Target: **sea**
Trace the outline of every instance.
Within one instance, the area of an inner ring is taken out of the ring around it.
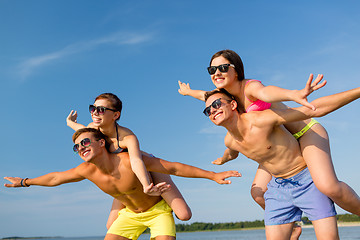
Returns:
[[[177,240],[265,240],[265,229],[257,229],[255,230],[244,230],[222,231],[196,232],[183,232],[177,233]],[[360,226],[351,227],[347,226],[345,227],[339,227],[339,234],[341,240],[360,240]],[[304,228],[299,240],[316,240],[314,229],[312,228]],[[87,237],[67,238],[69,237],[60,238],[58,239],[65,240],[102,240],[104,239],[103,235],[98,237]],[[150,240],[150,235],[148,234],[142,234],[137,240]],[[35,240],[54,240],[54,238],[42,238],[40,239],[32,239]]]

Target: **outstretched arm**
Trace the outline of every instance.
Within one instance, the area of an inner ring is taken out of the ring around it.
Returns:
[[[248,98],[254,100],[260,99],[260,100],[271,103],[285,101],[293,101],[298,103],[311,109],[315,110],[315,108],[312,104],[308,102],[307,97],[309,95],[313,92],[321,88],[327,84],[325,79],[322,83],[321,80],[323,79],[323,75],[319,74],[316,79],[312,82],[313,78],[313,74],[310,74],[309,78],[304,89],[298,90],[291,90],[285,89],[275,86],[263,86],[260,82],[256,81],[250,82],[245,88],[245,93]]]
[[[190,88],[189,83],[183,83],[180,81],[178,81],[179,87],[179,88],[178,92],[183,95],[186,96],[190,96],[202,101],[205,101],[205,95],[204,97],[205,91],[201,90],[194,90]]]
[[[311,102],[317,109],[314,111],[308,108],[304,107],[293,108],[285,110],[274,111],[277,115],[277,122],[279,125],[284,123],[302,120],[309,118],[316,117],[321,117],[330,113],[359,98],[360,98],[360,87],[354,89],[339,93],[319,98]]]
[[[78,174],[76,168],[75,168],[62,172],[55,172],[49,173],[45,175],[34,178],[25,178],[25,179],[18,177],[5,177],[3,178],[11,182],[11,184],[4,184],[5,187],[28,187],[32,185],[44,186],[48,187],[52,187],[67,183],[73,182],[77,182],[85,179],[85,178]]]
[[[132,170],[135,174],[141,183],[142,184],[144,193],[145,193],[151,196],[159,196],[165,191],[169,190],[169,186],[165,183],[159,183],[155,185],[153,184],[149,174],[144,163],[142,159],[142,155],[137,137],[133,134],[130,134],[124,137],[124,143],[127,147],[129,154],[130,161]]]
[[[149,171],[159,172],[172,175],[191,178],[202,178],[209,179],[215,181],[220,184],[229,184],[232,182],[229,180],[225,180],[226,178],[233,177],[239,177],[242,175],[237,171],[229,171],[218,173],[201,169],[196,167],[184,164],[177,162],[170,162],[162,159],[156,158],[149,158],[144,156],[143,159],[146,166]]]

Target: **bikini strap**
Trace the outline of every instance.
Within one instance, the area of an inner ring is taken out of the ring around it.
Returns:
[[[119,141],[118,130],[118,126],[116,122],[115,123],[116,132],[116,136],[118,147],[118,148],[122,149],[119,145]]]

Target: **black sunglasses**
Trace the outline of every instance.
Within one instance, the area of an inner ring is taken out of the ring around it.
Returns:
[[[203,110],[203,112],[205,115],[205,116],[209,117],[211,114],[211,107],[215,109],[219,109],[221,106],[222,105],[221,98],[217,98],[219,99],[214,100],[210,105]],[[231,102],[231,100],[226,100],[227,102]]]
[[[89,105],[89,111],[92,115],[93,114],[96,112],[100,115],[106,114],[105,113],[105,111],[108,110],[115,112],[118,110],[111,109],[106,107],[100,106]]]
[[[88,138],[84,138],[86,139],[81,140],[79,144],[75,144],[73,147],[73,151],[76,153],[80,152],[79,151],[79,147],[81,143],[81,146],[85,147],[89,147],[91,144],[91,140]]]
[[[207,68],[208,71],[210,75],[216,74],[215,73],[218,68],[220,72],[228,72],[230,66],[234,68],[235,68],[235,65],[231,64],[221,64],[223,65],[215,66],[211,66]]]

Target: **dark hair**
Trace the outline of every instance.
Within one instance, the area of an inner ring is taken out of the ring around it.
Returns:
[[[108,152],[110,152],[110,145],[109,138],[100,131],[100,130],[92,128],[81,128],[74,133],[72,137],[73,142],[75,142],[75,141],[81,134],[86,133],[92,133],[93,137],[97,140],[105,139],[105,147]]]
[[[230,100],[235,100],[235,99],[229,92],[222,88],[220,89],[216,89],[211,91],[205,92],[204,97],[205,95],[205,100],[206,102],[208,98],[213,95],[218,93],[226,95]]]
[[[213,59],[221,56],[228,60],[229,62],[235,66],[235,71],[236,71],[238,76],[238,80],[241,81],[245,79],[244,68],[243,63],[239,55],[235,52],[231,50],[229,50],[225,49],[227,50],[222,50],[218,52],[213,55],[210,61],[210,67],[211,65],[211,61],[212,63]]]
[[[101,94],[95,98],[95,101],[101,99],[105,99],[109,101],[111,105],[111,108],[115,110],[120,112],[120,114],[121,116],[122,106],[122,102],[115,94],[109,93],[104,93],[102,94]],[[120,118],[120,116],[116,119],[117,122]]]

